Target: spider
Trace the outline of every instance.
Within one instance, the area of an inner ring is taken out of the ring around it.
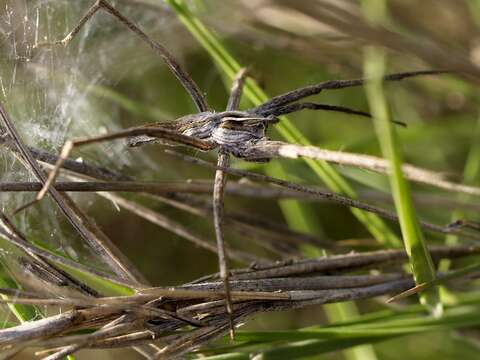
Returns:
[[[280,121],[280,115],[301,111],[305,109],[341,112],[370,118],[369,113],[344,107],[310,102],[298,102],[303,99],[329,89],[338,89],[364,85],[365,79],[343,80],[333,80],[296,89],[274,97],[259,106],[242,111],[238,109],[247,74],[246,70],[242,69],[234,80],[226,111],[214,112],[209,106],[204,96],[195,82],[179,64],[166,48],[152,39],[138,27],[105,0],[97,0],[88,10],[73,29],[63,40],[57,41],[53,44],[67,45],[90,19],[100,10],[104,10],[125,25],[160,56],[191,97],[199,112],[187,115],[173,121],[152,124],[127,129],[113,133],[94,137],[69,140],[65,142],[54,168],[50,173],[34,200],[17,210],[21,210],[42,199],[55,181],[60,169],[69,156],[74,147],[115,139],[126,138],[129,146],[138,146],[157,141],[180,144],[203,151],[218,150],[217,168],[215,174],[213,197],[213,211],[214,227],[218,250],[220,276],[224,284],[226,309],[230,317],[230,336],[234,337],[234,328],[232,318],[232,303],[229,284],[229,272],[222,225],[224,189],[227,177],[225,169],[228,169],[231,156],[250,161],[267,161],[273,157],[283,157],[302,156],[316,158],[311,152],[311,147],[297,147],[292,149],[290,144],[269,140],[267,136],[268,127]],[[385,76],[384,81],[396,81],[415,76],[441,73],[442,71],[427,70],[421,71],[398,73]]]

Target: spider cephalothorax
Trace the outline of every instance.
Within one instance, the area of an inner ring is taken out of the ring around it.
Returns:
[[[232,154],[237,157],[244,157],[244,150],[259,141],[267,139],[266,132],[269,124],[273,124],[279,121],[276,117],[271,115],[263,116],[241,111],[227,111],[216,114],[220,117],[220,122],[213,130],[211,136],[211,141],[218,145],[222,150]]]

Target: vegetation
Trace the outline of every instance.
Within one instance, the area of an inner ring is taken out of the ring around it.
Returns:
[[[70,189],[83,180],[84,190],[71,192],[72,200],[60,200],[74,215],[72,228],[51,196],[12,216],[13,212],[32,198],[41,185],[4,123],[2,127],[2,214],[0,286],[8,306],[2,307],[0,341],[11,354],[30,356],[32,351],[16,323],[47,318],[51,332],[49,338],[38,337],[38,346],[59,358],[70,353],[81,359],[96,351],[99,358],[117,350],[78,350],[107,344],[118,335],[137,334],[141,352],[168,357],[179,354],[210,359],[257,359],[338,358],[359,359],[475,358],[480,317],[478,303],[478,205],[480,163],[478,93],[475,89],[480,78],[479,44],[472,40],[478,31],[480,7],[476,1],[414,2],[394,1],[330,2],[320,1],[228,2],[165,0],[165,4],[146,0],[121,0],[113,5],[177,56],[218,112],[225,108],[232,80],[243,66],[250,67],[241,108],[248,109],[289,90],[332,79],[369,78],[365,87],[325,90],[311,100],[370,112],[373,118],[328,111],[305,111],[281,117],[279,123],[269,128],[269,136],[275,140],[330,150],[335,154],[359,154],[386,158],[389,171],[372,171],[364,156],[355,164],[321,158],[274,159],[268,162],[233,160],[232,167],[245,172],[230,174],[226,194],[226,235],[232,267],[245,269],[233,273],[234,300],[238,301],[236,324],[241,323],[234,342],[222,337],[228,330],[227,314],[215,303],[224,296],[215,276],[203,278],[195,285],[180,285],[218,271],[210,207],[213,172],[201,159],[215,162],[215,152],[201,153],[192,149],[174,148],[175,157],[160,144],[128,149],[123,140],[93,144],[74,150],[70,163],[66,162],[57,186]],[[1,17],[5,57],[0,64],[1,102],[25,145],[57,155],[66,139],[93,136],[147,123],[172,120],[197,111],[186,92],[154,53],[106,12],[98,13],[68,46],[35,46],[63,38],[91,3],[29,2],[9,1]],[[131,262],[132,279],[121,278],[93,243],[103,244],[105,233],[117,249]],[[384,74],[425,69],[447,70],[451,73],[387,82],[381,80]],[[328,191],[361,201],[360,208],[342,206]],[[307,186],[304,193],[286,183],[255,177],[250,171]],[[270,266],[275,274],[260,280],[266,262],[287,260]],[[132,342],[122,343],[120,356],[133,357]],[[74,229],[86,223],[88,243]],[[368,212],[362,204],[381,209],[389,213]],[[306,262],[315,270],[294,270]],[[191,310],[207,302],[210,310]],[[62,310],[64,322],[52,320]],[[151,330],[158,334],[153,348]]]

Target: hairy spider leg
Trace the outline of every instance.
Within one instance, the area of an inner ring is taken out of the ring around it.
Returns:
[[[227,173],[221,169],[217,169],[215,173],[213,196],[213,211],[214,225],[218,251],[220,274],[221,279],[224,283],[225,292],[226,308],[229,319],[230,335],[231,339],[234,340],[235,334],[235,330],[233,320],[233,307],[230,290],[229,277],[230,277],[223,230],[224,204],[224,199],[225,187],[227,179]],[[246,73],[246,69],[241,69],[234,80],[226,111],[232,111],[237,110],[240,102],[245,83]],[[228,169],[230,161],[230,155],[221,149],[219,151],[217,165]]]
[[[366,112],[342,106],[325,104],[309,102],[300,102],[298,103],[288,104],[270,108],[261,112],[261,115],[266,116],[266,115],[271,116],[279,116],[300,111],[305,109],[314,110],[322,110],[327,111],[338,112],[370,118],[373,116],[368,112]],[[403,122],[392,120],[392,122],[398,125],[405,126],[407,125]]]
[[[257,107],[248,110],[255,113],[263,114],[264,112],[268,113],[279,107],[313,95],[319,94],[321,91],[326,90],[340,89],[358,86],[362,86],[369,79],[352,79],[348,80],[331,80],[312,85],[307,86],[290,91],[274,97]],[[425,75],[431,75],[447,73],[451,71],[441,70],[423,70],[419,71],[405,72],[390,74],[383,77],[383,81],[399,81],[403,79],[413,77]]]
[[[358,110],[348,108],[348,107],[332,105],[315,103],[311,102],[305,102],[301,103],[297,103],[284,105],[271,108],[262,112],[261,115],[270,115],[279,116],[291,113],[300,111],[305,109],[316,110],[323,110],[328,111],[341,112],[349,114],[357,115],[370,118],[372,117],[370,113]]]
[[[62,148],[60,154],[54,167],[49,174],[42,188],[37,194],[34,200],[18,208],[15,213],[25,209],[30,206],[39,201],[45,196],[49,189],[54,183],[64,162],[67,160],[72,150],[77,147],[89,144],[96,143],[133,136],[146,135],[171,141],[193,147],[199,150],[206,151],[214,149],[216,145],[208,141],[201,140],[193,137],[181,134],[171,130],[158,127],[136,127],[94,137],[80,138],[66,141]]]

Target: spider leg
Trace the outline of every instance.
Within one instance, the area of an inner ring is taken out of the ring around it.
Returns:
[[[360,86],[365,83],[366,79],[354,79],[350,80],[332,80],[296,89],[274,97],[256,108],[250,109],[251,112],[261,113],[293,102],[319,93],[323,90],[341,89],[351,87]],[[447,73],[450,71],[438,70],[425,70],[421,71],[417,71],[397,73],[384,76],[384,81],[399,81],[406,78],[424,75],[431,75]]]
[[[477,231],[478,233],[480,230],[480,223],[475,221],[459,219],[447,225],[447,228],[454,230],[456,229],[465,228]]]
[[[220,169],[216,169],[215,176],[213,194],[213,211],[214,225],[218,251],[220,275],[224,283],[226,306],[226,310],[229,318],[230,336],[233,341],[235,336],[235,331],[233,319],[233,308],[231,296],[229,280],[230,274],[227,260],[223,229],[224,211],[224,199],[225,187],[227,179],[227,173]],[[245,83],[246,73],[246,69],[241,69],[237,75],[232,85],[231,94],[227,106],[227,111],[233,111],[238,109]],[[221,149],[219,150],[217,165],[222,168],[228,168],[230,161],[230,155]]]
[[[230,321],[230,337],[234,340],[233,308],[230,290],[229,278],[230,276],[226,253],[223,229],[224,205],[224,189],[227,179],[226,172],[218,168],[215,173],[213,196],[213,211],[214,225],[218,251],[218,255],[220,272],[220,276],[224,283],[226,306],[227,313]],[[220,150],[217,165],[220,167],[228,168],[230,160],[230,155]]]
[[[16,213],[27,208],[42,199],[55,181],[62,166],[69,156],[74,147],[111,140],[132,136],[143,135],[154,137],[176,142],[205,151],[215,149],[215,145],[207,141],[201,140],[166,129],[159,127],[136,127],[108,134],[93,137],[70,140],[65,142],[53,170],[49,174],[42,188],[37,194],[34,200],[22,206],[15,211]]]
[[[238,73],[232,84],[231,92],[227,106],[227,111],[237,111],[240,105],[241,98],[245,84],[246,78],[248,72],[248,68],[242,68]]]
[[[305,109],[314,110],[320,110],[338,112],[355,115],[371,118],[372,117],[370,113],[342,106],[323,104],[308,102],[299,103],[289,104],[281,106],[270,108],[263,111],[260,115],[265,116],[279,116],[291,113],[300,111]],[[402,126],[406,126],[406,124],[402,122],[396,121],[391,121],[394,123]]]
[[[305,109],[314,110],[321,110],[339,112],[367,117],[371,117],[370,113],[357,110],[351,109],[347,107],[307,102],[297,103],[280,106],[267,109],[260,114],[266,116],[271,115],[275,116],[279,116],[291,113],[300,111]]]
[[[151,38],[137,26],[112,6],[105,0],[96,0],[94,4],[90,7],[77,24],[62,40],[56,41],[52,44],[60,44],[66,46],[78,33],[87,22],[100,10],[104,10],[125,25],[128,29],[136,34],[139,38],[150,46],[163,60],[175,76],[178,79],[189,94],[200,112],[209,110],[209,106],[204,96],[198,86],[190,76],[180,65],[165,47]],[[52,45],[48,43],[38,43],[37,47],[41,46]]]

